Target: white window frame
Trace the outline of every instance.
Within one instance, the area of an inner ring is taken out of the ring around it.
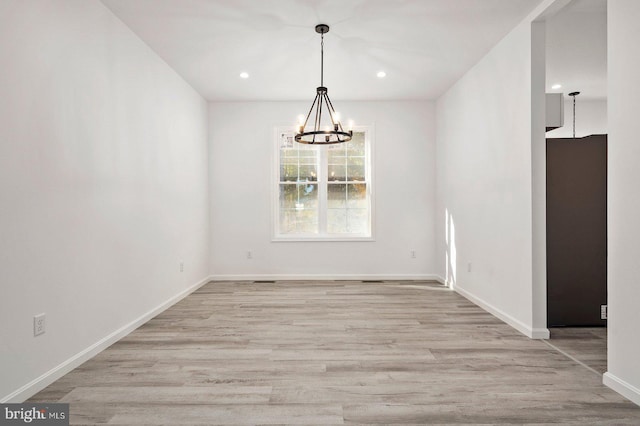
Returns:
[[[373,166],[374,162],[374,125],[369,125],[353,126],[353,132],[365,132],[365,157],[368,161],[365,166],[365,180],[367,187],[369,206],[369,218],[370,234],[330,234],[326,232],[327,226],[327,198],[328,180],[326,175],[328,168],[328,155],[320,153],[320,159],[317,184],[318,184],[319,234],[282,234],[279,230],[279,222],[280,208],[279,203],[280,146],[282,133],[294,133],[292,126],[275,126],[273,138],[271,182],[271,189],[272,211],[271,218],[272,242],[307,242],[311,241],[358,242],[375,241],[374,174]],[[314,145],[306,146],[319,151],[327,150],[328,146]]]

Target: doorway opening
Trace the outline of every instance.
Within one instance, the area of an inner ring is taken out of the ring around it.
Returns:
[[[573,0],[546,21],[546,81],[547,103],[546,164],[547,316],[547,323],[551,336],[551,344],[601,374],[606,371],[607,333],[607,126],[606,106],[607,32],[606,0]]]

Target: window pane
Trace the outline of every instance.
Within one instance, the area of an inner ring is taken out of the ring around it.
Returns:
[[[369,232],[369,207],[367,189],[367,184],[328,184],[328,191],[327,232],[334,234],[348,234],[352,233],[365,234]]]
[[[296,156],[292,156],[288,155],[288,153],[283,150],[280,154],[280,162],[281,164],[296,165],[298,164],[298,158],[296,154]]]
[[[296,143],[296,146],[291,148],[280,148],[280,174],[279,178],[281,182],[294,182],[317,181],[318,150],[307,148]]]
[[[330,207],[327,211],[327,232],[333,234],[343,234],[348,232],[347,223],[347,210],[343,209],[331,209]]]
[[[346,179],[346,168],[344,164],[342,165],[329,165],[328,168],[328,181],[345,181]]]
[[[301,165],[299,168],[299,181],[316,181],[317,179],[316,165],[315,164],[313,165]]]
[[[280,148],[283,149],[289,148],[293,148],[294,144],[294,139],[293,135],[288,132],[282,132],[284,133],[280,133]]]
[[[280,184],[280,208],[283,209],[299,210],[308,209],[317,210],[318,204],[318,197],[317,184],[301,184]]]
[[[347,151],[348,155],[353,156],[365,156],[365,136],[364,132],[354,132],[353,137],[351,141],[345,144]]]
[[[350,209],[346,211],[347,213],[347,226],[348,232],[353,233],[367,233],[369,229],[368,209]]]
[[[280,234],[289,234],[293,235],[298,234],[318,234],[318,220],[317,215],[307,210],[302,211],[288,210],[280,210]]]
[[[367,184],[348,184],[347,187],[347,207],[351,209],[353,208],[364,209],[368,208],[367,195]]]
[[[312,159],[314,163],[316,161],[315,160],[317,156],[317,150],[313,148],[307,147],[303,146],[305,145],[300,146],[298,143],[299,147],[298,149],[299,153],[299,157],[301,158]]]
[[[328,155],[327,159],[329,162],[329,164],[344,164],[344,159],[345,161],[346,154],[344,146],[340,145],[333,145],[328,151]],[[350,141],[346,143],[351,143]]]
[[[280,150],[281,160],[287,158],[297,159],[298,157],[298,150],[296,149],[284,149],[284,148]]]
[[[298,178],[298,167],[296,163],[295,165],[289,164],[281,164],[280,169],[280,181],[284,182],[289,181],[295,182]]]
[[[363,166],[364,168],[365,162],[365,157],[357,156],[350,156],[348,160],[348,165],[351,166]]]
[[[348,170],[348,180],[351,181],[364,181],[365,179],[365,169],[364,165],[352,165],[350,161],[350,163],[347,168]]]
[[[346,148],[347,178],[348,181],[366,181],[365,154],[365,140],[363,132],[358,132],[354,134],[353,139],[349,143],[345,144]]]
[[[280,232],[284,234],[307,233],[318,233],[318,191],[317,184],[280,184]]]
[[[327,188],[328,192],[327,202],[328,204],[328,208],[333,209],[338,208],[342,209],[346,208],[347,185],[343,184],[329,184]]]

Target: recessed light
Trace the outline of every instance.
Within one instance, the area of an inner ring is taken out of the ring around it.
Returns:
[[[550,87],[554,90],[557,90],[563,87],[562,86],[561,84],[555,84]]]
[[[244,79],[245,79],[249,78],[249,74],[246,72],[241,72],[239,76]]]
[[[386,72],[382,71],[380,71],[377,73],[377,77],[379,78],[383,78],[386,77]]]

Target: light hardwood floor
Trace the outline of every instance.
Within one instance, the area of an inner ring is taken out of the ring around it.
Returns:
[[[640,408],[603,386],[600,377],[543,342],[529,339],[442,285],[426,282],[388,282],[380,283],[311,281],[266,283],[214,282],[205,286],[33,397],[31,401],[70,402],[71,424],[229,424],[581,424],[640,425]]]
[[[551,336],[549,342],[559,350],[576,359],[599,374],[604,374],[607,370],[607,328],[603,327],[560,327],[560,328],[550,328]]]

